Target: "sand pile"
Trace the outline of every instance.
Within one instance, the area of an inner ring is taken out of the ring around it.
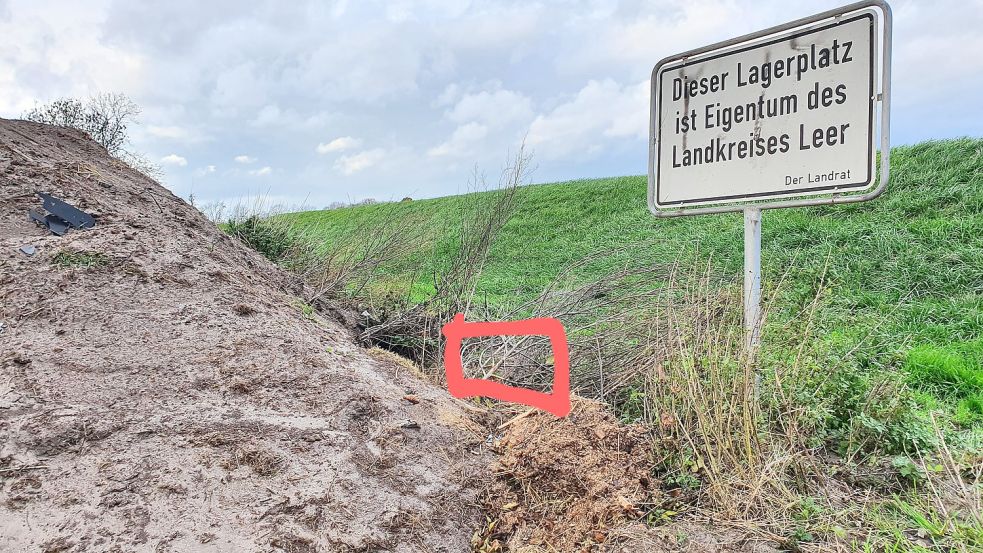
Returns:
[[[368,356],[339,325],[312,314],[291,293],[301,285],[261,257],[222,233],[193,208],[151,180],[116,161],[81,133],[24,122],[0,120],[0,535],[2,551],[254,551],[468,550],[472,531],[481,524],[469,481],[490,462],[479,453],[483,439],[447,392],[415,379],[404,367]],[[35,192],[49,192],[96,216],[96,228],[55,236],[27,219],[27,209],[41,206]],[[33,256],[19,250],[33,245]],[[418,404],[403,399],[413,393]]]

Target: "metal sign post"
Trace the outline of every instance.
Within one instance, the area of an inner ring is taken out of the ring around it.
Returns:
[[[761,330],[761,215],[767,209],[852,203],[874,199],[886,190],[890,161],[890,96],[892,21],[890,6],[883,0],[865,0],[722,42],[667,57],[653,67],[651,97],[648,204],[656,218],[744,211],[744,326],[748,353],[753,353],[759,343]]]
[[[762,212],[759,208],[749,207],[744,210],[744,291],[743,298],[744,312],[745,344],[748,352],[752,352],[759,344],[760,334],[761,264],[761,220]]]

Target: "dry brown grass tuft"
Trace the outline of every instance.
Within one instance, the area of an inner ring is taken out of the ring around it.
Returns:
[[[234,470],[242,466],[247,466],[260,476],[273,476],[280,473],[286,466],[286,459],[279,454],[254,444],[234,446],[230,452],[230,456],[222,462],[222,466],[228,470]]]

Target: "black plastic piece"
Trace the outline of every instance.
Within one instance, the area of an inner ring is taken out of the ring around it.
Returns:
[[[64,235],[70,227],[69,223],[56,215],[52,214],[48,214],[45,218],[47,228],[53,233],[59,236]]]
[[[29,219],[34,222],[41,225],[48,226],[44,215],[37,211],[33,209],[29,209],[28,212]]]
[[[63,201],[48,194],[42,193],[37,194],[43,201],[43,207],[51,214],[56,216],[62,221],[73,228],[80,229],[91,228],[95,226],[95,219],[90,215]]]

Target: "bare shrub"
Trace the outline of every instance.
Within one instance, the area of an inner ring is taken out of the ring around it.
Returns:
[[[476,287],[492,246],[501,230],[514,213],[518,188],[527,181],[531,159],[521,148],[503,171],[497,189],[463,196],[460,216],[461,226],[457,235],[458,240],[455,254],[445,266],[437,268],[433,273],[434,292],[424,301],[412,305],[408,300],[389,307],[387,311],[379,314],[380,322],[368,326],[362,334],[362,339],[369,343],[394,351],[419,362],[422,369],[437,375],[443,341],[440,331],[443,325],[457,313],[474,314]],[[474,189],[487,189],[484,177],[476,171],[470,185]]]
[[[301,278],[305,284],[303,300],[310,306],[331,309],[330,300],[342,300],[342,303],[353,304],[373,278],[377,277],[379,269],[390,261],[400,258],[427,240],[426,229],[419,217],[397,215],[398,206],[394,204],[377,204],[374,214],[361,217],[357,226],[341,238],[327,241],[323,222],[306,224],[291,215],[284,206],[271,204],[265,197],[258,197],[249,202],[241,201],[230,210],[222,202],[206,204],[200,209],[212,220],[223,224],[227,232]]]
[[[290,268],[302,277],[308,286],[305,298],[311,305],[324,300],[359,297],[381,267],[417,248],[427,239],[420,217],[408,216],[397,216],[398,204],[382,204],[373,215],[362,218],[357,226],[342,238],[329,243],[322,239],[323,233],[319,225],[308,226],[300,229],[300,243],[304,248],[294,250],[289,262]]]
[[[214,223],[223,223],[227,221],[226,216],[227,205],[221,201],[212,201],[199,206],[194,204],[193,202],[189,202]]]
[[[116,156],[123,163],[143,174],[153,179],[158,180],[164,176],[164,172],[161,166],[141,153],[129,150],[124,150]]]
[[[536,298],[504,309],[492,309],[484,305],[473,306],[475,319],[508,320],[532,317],[548,317],[558,319],[565,325],[570,353],[572,390],[582,396],[601,400],[616,406],[625,387],[635,383],[653,362],[653,338],[661,332],[650,314],[655,308],[664,308],[672,299],[664,288],[673,271],[673,266],[640,266],[628,263],[618,270],[599,278],[583,281],[577,275],[589,270],[589,266],[626,252],[620,249],[599,251],[567,266]],[[471,376],[500,380],[510,385],[548,391],[554,370],[551,344],[547,336],[498,336],[469,339],[462,346],[462,359],[466,370]]]
[[[600,251],[567,267],[537,298],[493,315],[501,318],[554,317],[562,321],[567,332],[571,363],[571,388],[580,396],[605,401],[626,421],[646,423],[661,461],[659,467],[671,488],[686,488],[685,499],[727,520],[775,520],[774,528],[784,528],[799,494],[799,479],[810,473],[811,454],[797,431],[779,432],[780,428],[806,430],[792,397],[782,396],[779,387],[766,387],[783,419],[783,426],[769,425],[760,411],[758,361],[744,350],[740,283],[714,273],[710,262],[649,266],[627,263],[619,270],[594,280],[578,281],[577,274],[589,273],[589,265],[627,253],[623,251]],[[461,359],[475,377],[496,379],[514,385],[546,391],[554,375],[549,341],[543,336],[481,338],[466,342]],[[804,365],[792,363],[773,378],[793,380]]]
[[[61,98],[46,104],[36,106],[23,114],[23,119],[40,123],[77,129],[84,132],[105,148],[109,154],[139,171],[153,178],[159,177],[162,173],[160,167],[130,148],[129,128],[138,122],[138,117],[141,111],[138,105],[123,93],[101,93],[84,100],[73,98]]]

